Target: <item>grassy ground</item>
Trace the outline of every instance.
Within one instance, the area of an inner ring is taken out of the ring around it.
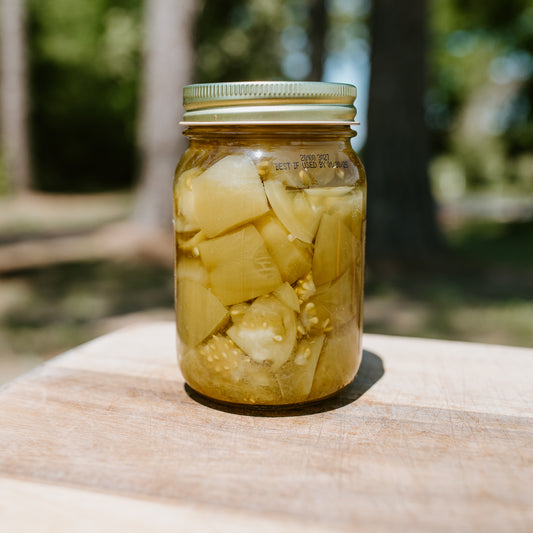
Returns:
[[[447,260],[432,272],[398,272],[378,281],[370,275],[366,286],[365,307],[365,331],[370,332],[528,346],[533,346],[533,221],[510,223],[484,222],[457,224],[445,233],[451,251]],[[0,382],[8,380],[45,359],[108,331],[137,320],[154,319],[172,319],[173,293],[172,268],[168,261],[155,260],[140,254],[133,254],[128,257],[90,258],[57,264],[51,261],[38,267],[13,269],[0,274]],[[0,217],[0,252],[18,239],[42,238],[44,233],[58,233],[65,224],[65,212],[44,209],[48,226],[42,231],[35,217],[24,225],[24,209],[19,209],[12,217]],[[118,195],[113,201],[106,195],[104,205],[99,197],[79,205],[75,211],[80,237],[93,226],[123,218],[127,213],[127,199]]]
[[[508,223],[479,222],[465,223],[446,231],[446,238],[449,248],[448,259],[429,272],[408,272],[394,273],[385,281],[374,282],[370,276],[366,288],[365,311],[365,331],[371,332],[483,342],[533,347],[533,221]]]

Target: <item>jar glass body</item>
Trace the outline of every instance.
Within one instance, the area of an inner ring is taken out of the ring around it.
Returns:
[[[174,221],[176,242],[175,289],[179,365],[186,381],[198,393],[219,401],[242,404],[285,405],[309,402],[331,396],[354,380],[361,361],[361,353],[365,223],[366,217],[366,181],[362,164],[349,143],[353,133],[348,126],[279,125],[226,127],[196,126],[186,130],[190,145],[177,166],[174,185]]]

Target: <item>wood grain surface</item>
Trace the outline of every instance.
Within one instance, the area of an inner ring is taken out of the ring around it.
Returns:
[[[365,352],[359,377],[338,396],[324,403],[300,409],[264,410],[222,407],[199,398],[185,387],[176,363],[174,326],[168,322],[123,329],[70,351],[0,389],[0,532],[230,531],[334,531],[533,531],[533,391],[532,387],[533,349],[368,335],[364,339]]]

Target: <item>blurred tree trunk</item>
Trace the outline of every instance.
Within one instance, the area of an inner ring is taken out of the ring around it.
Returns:
[[[325,0],[311,0],[309,15],[311,20],[309,35],[311,46],[311,70],[307,78],[309,81],[321,81],[323,75],[327,30],[327,13]]]
[[[179,157],[187,145],[178,122],[182,114],[182,88],[191,80],[193,56],[192,32],[196,0],[145,0],[145,42],[143,78],[139,127],[139,141],[141,156],[141,169],[133,218],[135,222],[146,227],[171,229],[172,225],[172,179]]]
[[[371,24],[372,39],[370,92],[368,118],[368,139],[365,150],[365,160],[368,177],[368,232],[367,247],[370,265],[379,261],[417,261],[429,258],[442,245],[436,220],[435,205],[430,191],[428,171],[428,133],[424,118],[426,37],[426,0],[412,0],[408,2],[399,2],[395,0],[374,0],[372,5]]]
[[[26,59],[26,51],[25,0],[2,0],[0,16],[1,27],[0,31],[1,39],[1,71],[0,75],[1,85],[0,91],[1,95],[0,113],[1,123],[2,156],[10,190],[16,193],[28,191],[31,186],[31,166],[29,140],[28,113],[28,79]]]

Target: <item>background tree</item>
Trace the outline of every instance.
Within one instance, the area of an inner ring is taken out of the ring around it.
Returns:
[[[185,150],[186,143],[178,123],[179,119],[182,114],[182,89],[192,78],[193,55],[191,30],[196,0],[146,0],[145,9],[145,47],[142,96],[139,129],[139,142],[141,154],[141,171],[134,216],[135,221],[145,226],[171,228],[172,206],[170,193],[172,176],[180,154]]]
[[[371,64],[370,100],[368,114],[368,139],[365,151],[365,162],[369,178],[368,236],[367,247],[370,260],[418,260],[426,258],[439,247],[440,240],[435,217],[435,206],[430,192],[428,171],[429,155],[428,134],[424,117],[426,38],[426,0],[413,0],[407,3],[393,0],[373,0],[371,22],[372,47]]]
[[[30,97],[34,188],[49,192],[87,192],[130,188],[139,174],[137,140],[141,77],[140,58],[143,0],[28,0],[28,44],[31,92]],[[418,109],[423,108],[431,131],[430,170],[433,188],[442,202],[444,190],[459,196],[480,190],[525,192],[533,190],[533,25],[533,6],[530,0],[511,0],[503,5],[499,0],[445,0],[430,3],[428,92],[417,91]],[[405,140],[410,132],[392,132],[391,128],[407,122],[398,116],[413,105],[415,85],[407,71],[423,52],[412,44],[415,34],[398,37],[377,29],[374,38],[375,62],[372,89],[367,91],[363,78],[350,78],[366,69],[369,39],[368,0],[226,0],[205,0],[196,3],[202,8],[192,31],[195,51],[193,81],[202,82],[247,79],[299,79],[324,77],[312,65],[326,65],[327,81],[354,81],[359,87],[358,108],[366,93],[371,93],[374,103],[369,118],[372,123],[370,145],[362,152],[371,177],[370,202],[382,193],[373,164],[381,165],[381,146],[372,157],[372,135],[378,143],[383,135]],[[384,61],[400,64],[406,58],[406,68],[379,83],[379,48]],[[382,11],[393,17],[405,17],[414,8],[408,6],[399,14],[392,3],[375,0],[375,13]],[[401,101],[392,115],[384,105],[394,107],[391,97]],[[389,30],[400,33],[404,23],[393,25]],[[11,43],[1,47],[13,59]],[[424,150],[419,142],[410,143],[419,150],[418,159]],[[369,239],[369,246],[380,243],[378,237]],[[398,93],[407,83],[406,98]],[[174,103],[180,107],[179,88]],[[405,224],[393,224],[394,232]],[[15,5],[7,0],[1,6]],[[176,122],[183,109],[176,111]],[[386,207],[385,212],[397,216]]]
[[[288,15],[292,1],[284,3],[280,0],[271,0],[267,2],[259,0],[204,0],[202,9],[197,18],[194,30],[195,66],[194,78],[196,82],[220,82],[268,79],[281,79],[283,75],[281,64],[283,50],[280,44],[280,31],[289,24]]]
[[[0,4],[1,41],[0,106],[2,150],[2,156],[10,190],[16,193],[28,191],[32,184],[29,139],[28,108],[28,75],[26,51],[26,17],[25,0],[3,0]]]
[[[325,0],[312,0],[309,8],[310,28],[309,34],[311,47],[311,69],[307,79],[313,81],[321,81],[323,76],[326,51],[326,40],[328,29],[328,15]]]
[[[137,117],[140,37],[141,33],[141,4],[140,0],[31,0],[26,0],[28,4],[28,40],[31,74],[31,115],[34,182],[37,189],[48,192],[88,192],[123,189],[131,186],[137,171],[135,123]]]
[[[533,2],[529,0],[513,0],[503,3],[497,0],[449,0],[432,4],[430,22],[433,30],[430,50],[429,89],[426,96],[426,108],[428,123],[431,129],[433,145],[432,177],[437,193],[457,199],[466,194],[494,193],[499,196],[518,195],[523,199],[533,191]]]

